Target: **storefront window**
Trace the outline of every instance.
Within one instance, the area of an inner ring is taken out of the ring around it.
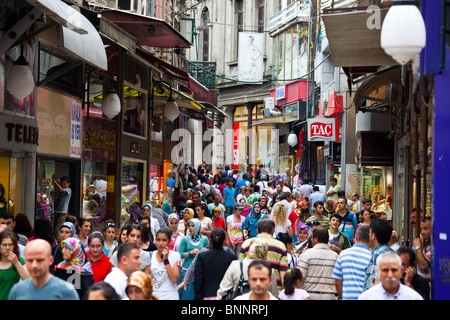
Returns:
[[[122,186],[121,199],[122,206],[121,215],[121,226],[130,218],[130,214],[132,214],[129,209],[132,204],[137,202],[142,205],[145,198],[145,192],[143,183],[145,175],[145,170],[146,162],[136,162],[130,159],[131,160],[122,160],[122,177],[121,182]]]
[[[74,162],[66,162],[45,158],[39,158],[37,166],[37,179],[36,196],[37,200],[36,207],[36,218],[45,218],[53,220],[53,213],[58,204],[61,194],[54,182],[59,180],[63,177],[68,177],[70,181],[71,196],[69,201],[68,214],[76,217],[80,217],[80,184],[79,179],[76,178],[80,171],[80,165]]]
[[[0,157],[0,213],[9,211],[14,214],[23,213],[22,201],[23,165],[23,158],[9,157],[4,157]]]
[[[84,162],[83,179],[83,216],[87,218],[91,218],[94,226],[98,225],[103,221],[106,214],[107,184],[107,163],[88,160]]]

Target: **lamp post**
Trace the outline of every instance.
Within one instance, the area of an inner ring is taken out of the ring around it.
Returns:
[[[152,103],[152,107],[153,109],[154,101],[154,90],[157,86],[162,84],[163,83],[167,85],[170,89],[169,97],[166,103],[164,111],[164,115],[166,119],[173,122],[179,115],[179,109],[177,104],[175,100],[172,95],[172,86],[166,81],[162,80],[158,80],[152,85],[151,94]],[[160,94],[164,93],[164,88],[160,88]]]
[[[400,64],[403,65],[407,63],[416,56],[424,48],[426,40],[426,31],[424,22],[421,14],[414,1],[408,0],[396,0],[387,13],[383,22],[380,39],[380,44],[384,51]]]

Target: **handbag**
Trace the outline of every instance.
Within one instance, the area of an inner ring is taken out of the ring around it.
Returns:
[[[240,279],[238,285],[234,288],[229,290],[226,295],[221,299],[224,300],[234,300],[236,297],[249,292],[250,288],[249,284],[247,280],[244,280],[243,273],[243,263],[244,262],[240,261],[240,271],[241,269]]]

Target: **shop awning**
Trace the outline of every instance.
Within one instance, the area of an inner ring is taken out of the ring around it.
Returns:
[[[138,44],[150,47],[168,47],[173,48],[177,47],[184,48],[189,48],[193,45],[169,24],[166,21],[152,17],[145,16],[127,11],[110,9],[104,11],[100,14],[133,36],[137,39]]]
[[[335,67],[341,67],[374,66],[390,65],[398,65],[398,63],[385,53],[380,44],[381,25],[389,8],[380,8],[380,28],[369,29],[368,24],[373,13],[371,11],[367,12],[367,7],[356,7],[352,8],[332,9],[324,9],[322,17],[326,30],[326,35],[329,41],[330,48],[332,53],[331,58]]]
[[[395,66],[386,68],[375,73],[368,77],[359,87],[354,96],[355,111],[383,112],[395,108],[401,107],[402,103],[398,101],[401,99],[401,93],[396,92],[396,88],[401,84],[401,66]],[[387,91],[390,92],[390,96],[394,97],[393,100],[374,97],[373,93],[383,87],[386,87]]]
[[[107,70],[107,56],[103,42],[97,30],[86,17],[73,7],[68,5],[60,0],[26,0],[31,4],[46,14],[46,15],[59,24],[58,45],[76,56],[81,60],[102,70]]]
[[[83,19],[80,19],[80,14],[77,10],[60,0],[26,0],[27,2],[40,10],[53,20],[59,24],[71,29],[71,30],[81,34],[85,34],[89,32],[88,31],[83,23]]]
[[[182,92],[172,88],[172,95],[176,102],[179,108],[182,108],[199,112],[206,110],[204,106],[188,95]],[[170,93],[170,87],[162,81],[161,85],[167,88],[163,93],[159,92],[157,88],[154,89],[154,100],[165,103],[169,97]]]
[[[279,124],[285,124],[283,121],[283,116],[274,116],[276,117],[271,117],[265,118],[261,120],[252,121],[252,126],[271,126]]]

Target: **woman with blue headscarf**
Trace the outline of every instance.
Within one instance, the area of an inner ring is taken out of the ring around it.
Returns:
[[[180,272],[180,276],[178,280],[177,285],[183,282],[185,274],[196,255],[201,249],[209,245],[209,241],[207,237],[203,236],[200,232],[201,227],[201,223],[198,219],[194,218],[188,221],[188,230],[189,232],[188,236],[182,238],[179,247],[178,251],[184,261]],[[191,283],[185,290],[183,286],[178,290],[180,300],[194,300],[195,296],[194,287]]]
[[[257,222],[262,219],[267,218],[269,217],[261,212],[261,207],[262,207],[260,202],[254,202],[252,208],[250,212],[247,216],[245,220],[243,225],[244,239],[246,239],[256,237],[257,233]]]

